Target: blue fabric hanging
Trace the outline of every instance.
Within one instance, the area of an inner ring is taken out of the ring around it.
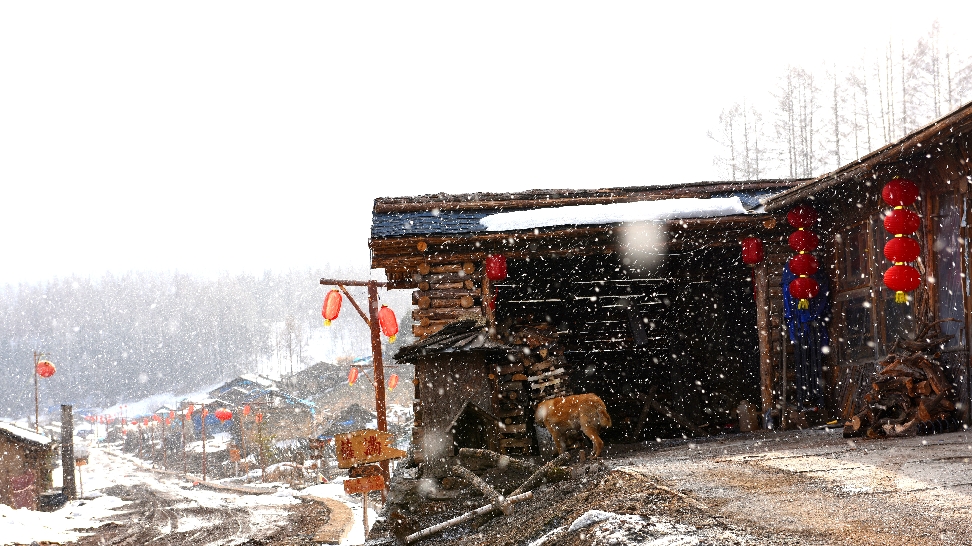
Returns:
[[[799,309],[789,290],[789,283],[798,277],[791,272],[788,264],[785,264],[781,282],[784,300],[784,315],[788,328],[789,337],[794,346],[796,396],[794,401],[800,410],[812,407],[822,407],[824,403],[823,390],[823,348],[830,345],[829,335],[826,326],[830,312],[830,298],[829,279],[819,270],[812,276],[820,286],[817,296],[809,299],[809,309]]]

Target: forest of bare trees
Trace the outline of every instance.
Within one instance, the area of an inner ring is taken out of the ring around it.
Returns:
[[[927,34],[910,43],[889,42],[883,48],[867,52],[841,65],[833,64],[816,71],[792,65],[781,75],[768,103],[744,100],[722,110],[717,129],[708,134],[722,149],[713,161],[723,177],[733,180],[768,178],[802,178],[819,176],[900,138],[972,100],[972,56],[940,38],[937,22]]]
[[[68,402],[79,408],[102,407],[155,394],[195,392],[246,371],[287,375],[314,363],[307,351],[313,335],[334,359],[370,354],[369,330],[349,305],[332,327],[323,328],[320,308],[326,288],[319,284],[320,277],[367,278],[368,270],[308,271],[227,276],[212,279],[176,273],[134,273],[118,276],[107,274],[101,278],[69,277],[42,283],[0,286],[0,370],[4,378],[0,396],[0,416],[26,415],[33,408],[32,355],[37,350],[45,352],[57,368],[57,374],[41,383],[41,409]],[[410,332],[410,316],[399,311],[402,333]],[[407,301],[393,293],[389,303]]]

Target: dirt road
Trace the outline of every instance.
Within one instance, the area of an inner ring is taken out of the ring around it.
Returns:
[[[881,440],[848,441],[837,431],[793,431],[782,433],[771,432],[646,446],[611,446],[602,462],[574,467],[574,480],[538,487],[532,500],[518,504],[512,518],[497,517],[476,530],[468,527],[452,529],[419,545],[456,544],[557,546],[649,544],[856,546],[972,544],[972,433],[964,432],[934,436]],[[480,501],[460,498],[413,517],[407,524],[421,529]]]

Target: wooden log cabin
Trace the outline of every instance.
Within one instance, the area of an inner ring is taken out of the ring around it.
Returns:
[[[968,422],[968,286],[967,217],[969,131],[972,126],[972,106],[967,106],[933,124],[822,177],[805,180],[766,180],[590,190],[542,190],[505,194],[483,193],[375,199],[370,244],[373,268],[383,268],[393,287],[413,289],[414,344],[399,351],[397,360],[415,365],[414,457],[431,469],[443,467],[460,447],[492,448],[511,453],[537,453],[538,445],[531,413],[538,401],[557,395],[593,392],[604,398],[615,425],[603,435],[609,444],[729,431],[738,421],[737,408],[745,401],[764,417],[761,425],[806,426],[854,416],[870,378],[895,338],[914,331],[916,296],[934,318],[957,318],[941,327],[952,337],[940,354],[957,394],[957,411]],[[818,379],[805,379],[806,347],[790,341],[787,318],[795,313],[785,301],[783,275],[790,256],[788,212],[798,205],[812,205],[820,219],[811,228],[819,234],[818,259],[823,314],[816,318],[831,341],[816,338]],[[922,287],[901,305],[881,281],[888,264],[880,251],[888,238],[881,221],[889,207],[880,202],[881,186],[894,177],[906,177],[920,186]],[[630,259],[632,234],[641,229],[636,222],[571,218],[576,206],[651,203],[675,210],[660,223],[666,232],[661,264],[649,265]],[[708,202],[735,198],[743,209],[694,214],[676,201],[689,199],[703,210]],[[741,260],[740,240],[757,237],[765,248],[763,260],[751,268]],[[486,228],[497,214],[531,210],[535,223]],[[489,256],[503,256],[506,278],[491,282],[486,270]],[[806,397],[818,385],[818,400]]]

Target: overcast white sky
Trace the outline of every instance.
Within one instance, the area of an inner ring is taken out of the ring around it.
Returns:
[[[446,192],[623,186],[716,179],[706,132],[714,127],[720,109],[744,97],[762,101],[787,64],[851,63],[865,52],[925,34],[938,18],[945,39],[970,41],[958,31],[972,19],[972,2],[688,3],[658,7],[652,2],[122,2],[3,2],[0,11],[0,283],[34,282],[75,273],[98,277],[106,271],[169,270],[205,274],[367,263],[371,206],[374,197]]]

